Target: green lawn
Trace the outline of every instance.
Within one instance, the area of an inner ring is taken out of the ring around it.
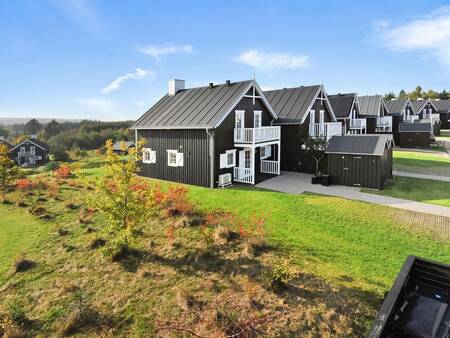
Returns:
[[[394,151],[393,159],[394,159],[393,165],[395,170],[424,174],[433,174],[446,176],[450,176],[450,158],[445,153],[439,154],[434,153],[402,151]]]
[[[382,191],[370,190],[364,190],[364,191],[382,195],[412,200],[422,202],[450,207],[450,182],[444,182],[438,181],[395,176],[393,184],[388,186]]]

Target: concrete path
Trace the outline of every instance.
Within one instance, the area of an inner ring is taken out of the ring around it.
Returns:
[[[311,184],[311,175],[293,172],[282,172],[281,175],[255,185],[261,188],[293,194],[300,194],[304,192],[308,192],[326,195],[336,196],[345,198],[383,205],[396,208],[408,210],[441,216],[450,217],[450,207],[439,206],[430,204],[395,198],[379,195],[361,192],[359,188],[355,187],[337,186],[324,186]]]
[[[420,174],[407,172],[399,171],[393,171],[393,175],[396,176],[409,177],[423,179],[435,180],[437,181],[450,182],[450,177],[448,176],[433,175],[425,174]]]

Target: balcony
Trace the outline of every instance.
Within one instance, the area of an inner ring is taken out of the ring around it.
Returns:
[[[366,123],[367,123],[366,119],[351,119],[350,122],[350,129],[365,129],[366,127]]]
[[[270,127],[250,128],[234,128],[234,143],[253,144],[260,143],[269,141],[278,140],[280,139],[280,134],[281,126],[268,126]]]
[[[341,136],[342,134],[342,124],[339,122],[330,122],[328,123],[313,123],[309,125],[309,136],[314,138],[319,137],[326,138],[327,142],[332,136]]]
[[[379,117],[377,118],[376,127],[376,131],[379,132],[388,132],[392,131],[392,116],[386,116],[384,117]]]
[[[440,114],[423,114],[422,120],[431,120],[429,121],[433,124],[440,122]]]
[[[404,121],[408,123],[412,123],[419,119],[419,116],[417,115],[409,115],[405,117]]]

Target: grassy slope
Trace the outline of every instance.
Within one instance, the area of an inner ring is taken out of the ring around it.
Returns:
[[[445,174],[450,175],[450,158],[444,154],[437,154],[421,152],[395,151],[394,154],[394,168],[399,171],[403,171],[426,174]]]
[[[394,184],[387,186],[383,191],[365,190],[366,191],[372,193],[417,201],[450,207],[450,182],[445,182],[396,176],[394,179]]]

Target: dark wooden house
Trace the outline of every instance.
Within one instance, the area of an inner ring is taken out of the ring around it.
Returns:
[[[358,96],[359,108],[361,118],[365,118],[367,120],[366,125],[367,134],[382,133],[392,133],[392,116],[389,115],[389,111],[385,103],[383,96],[379,95],[374,95],[370,96]]]
[[[333,184],[371,188],[378,189],[382,189],[388,181],[392,179],[392,168],[393,164],[392,157],[394,144],[392,135],[388,134],[381,134],[377,135],[356,135],[336,136],[331,139],[328,145],[326,152],[328,156],[328,173],[331,177],[331,181]]]
[[[319,137],[329,140],[333,135],[342,135],[342,123],[337,121],[323,86],[319,85],[313,86],[303,86],[294,88],[274,90],[264,92],[270,104],[278,115],[278,119],[272,123],[281,127],[281,166],[282,170],[315,173],[315,164],[313,159],[309,156],[304,148],[304,141],[310,137]],[[322,172],[326,170],[326,160],[321,163],[324,167],[320,168]]]
[[[21,142],[10,149],[10,155],[12,159],[14,159],[19,166],[35,166],[43,164],[47,162],[49,158],[49,147],[44,143],[33,137]]]
[[[394,139],[395,144],[398,145],[400,144],[399,128],[399,124],[403,122],[408,123],[412,123],[420,118],[415,114],[410,100],[407,98],[405,99],[394,99],[385,102],[387,109],[388,107],[389,114],[392,118],[392,132]]]
[[[359,108],[358,97],[356,93],[340,94],[328,95],[328,98],[332,107],[337,120],[343,124],[343,134],[366,134],[366,118],[359,118],[360,113]]]
[[[169,84],[169,92],[135,122],[131,129],[135,130],[136,141],[144,137],[146,143],[143,154],[141,175],[148,177],[213,188],[230,184],[232,181],[250,184],[254,184],[280,173],[280,126],[272,126],[272,122],[277,116],[255,80],[236,82],[228,81],[224,84],[185,89],[183,80],[171,80]]]
[[[425,122],[417,122],[409,123],[403,122],[399,124],[399,146],[405,148],[429,148],[432,136],[432,128],[431,123]]]
[[[442,129],[450,129],[450,99],[445,99],[447,100],[433,100],[433,103],[437,110],[440,116],[441,126]]]
[[[428,122],[431,124],[434,136],[439,136],[441,127],[440,116],[436,107],[432,101],[428,99],[420,99],[412,102],[412,106],[413,104],[414,111],[419,115],[421,122]]]

